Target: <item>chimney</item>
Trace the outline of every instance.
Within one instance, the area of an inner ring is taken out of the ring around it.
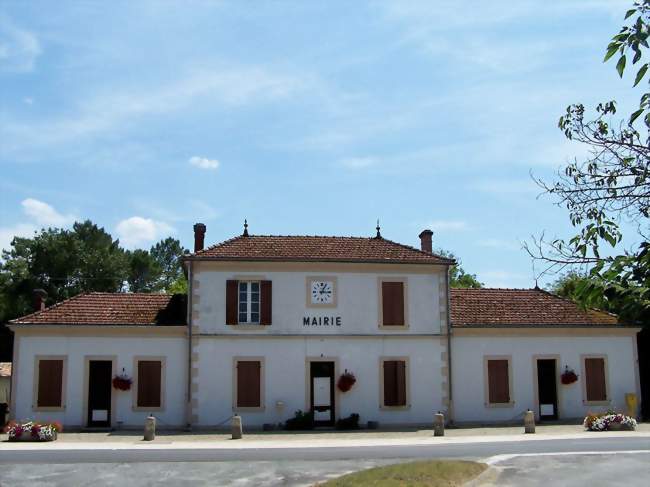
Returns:
[[[200,251],[204,249],[204,241],[206,230],[206,225],[202,223],[197,223],[193,226],[194,232],[194,252]]]
[[[45,301],[47,297],[47,292],[42,289],[34,289],[33,294],[33,305],[34,311],[41,311],[45,309]]]
[[[428,229],[424,229],[419,235],[421,242],[421,251],[428,253],[432,253],[432,240],[433,232]]]

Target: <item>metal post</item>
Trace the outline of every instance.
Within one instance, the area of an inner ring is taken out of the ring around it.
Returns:
[[[231,424],[232,439],[241,439],[242,437],[242,424],[241,417],[236,414],[232,417]]]
[[[533,411],[527,410],[524,416],[524,421],[525,433],[531,433],[529,434],[535,433],[535,419]]]
[[[444,436],[444,416],[445,415],[440,412],[439,412],[434,415],[434,422],[433,426],[434,432],[434,436]]]
[[[144,432],[144,441],[151,441],[155,439],[156,422],[156,418],[152,416],[148,416],[145,421]]]

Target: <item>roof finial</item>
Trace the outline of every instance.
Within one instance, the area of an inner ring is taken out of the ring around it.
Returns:
[[[248,237],[249,235],[248,230],[248,226],[247,221],[245,218],[244,225],[244,229],[243,236]]]
[[[376,238],[381,238],[380,228],[379,219],[377,219],[377,224],[376,229],[377,231]]]

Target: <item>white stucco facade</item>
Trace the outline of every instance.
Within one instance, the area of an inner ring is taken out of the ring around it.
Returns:
[[[447,384],[445,363],[447,342],[445,266],[340,265],[314,265],[266,264],[230,265],[226,263],[195,262],[193,272],[193,366],[192,407],[193,423],[200,427],[212,427],[223,423],[235,412],[241,415],[245,425],[256,426],[280,423],[293,416],[296,410],[309,411],[310,405],[309,363],[313,361],[330,361],[335,363],[335,380],[346,370],[355,373],[357,382],[349,392],[336,391],[334,408],[338,419],[355,413],[360,415],[360,422],[377,421],[381,424],[430,424],[434,412],[446,409]],[[228,280],[266,280],[272,282],[272,325],[226,325],[226,284]],[[238,359],[252,358],[263,362],[263,406],[257,411],[238,410],[234,400],[234,361]],[[407,406],[398,408],[383,408],[381,393],[381,359],[402,358],[407,362]],[[381,327],[381,280],[399,280],[405,283],[405,327]],[[336,281],[336,305],[328,308],[311,307],[307,296],[308,282],[314,277]]]
[[[135,390],[123,391],[111,388],[111,427],[134,427],[141,428],[146,417],[152,412],[159,420],[160,427],[177,427],[185,425],[185,404],[187,377],[187,340],[183,333],[168,337],[145,336],[135,330],[130,333],[122,328],[112,333],[104,329],[99,336],[92,336],[89,332],[80,337],[78,332],[65,336],[53,336],[54,330],[50,329],[41,337],[32,329],[25,335],[17,328],[14,355],[14,387],[12,417],[19,419],[32,419],[46,421],[59,421],[67,428],[87,427],[88,373],[88,360],[111,360],[113,364],[113,375],[124,373],[130,377],[134,377],[134,358],[164,357],[163,407],[135,412]],[[38,358],[65,358],[63,384],[63,407],[56,410],[36,408],[36,366]],[[71,330],[60,329],[60,334],[64,335]]]
[[[534,330],[528,333],[517,330],[493,330],[472,336],[463,335],[464,330],[452,336],[452,381],[453,413],[455,422],[520,422],[526,409],[534,411],[539,419],[539,409],[536,359],[554,359],[557,365],[556,376],[559,419],[572,419],[583,418],[588,412],[605,412],[610,409],[626,412],[625,393],[639,394],[638,371],[635,331],[591,330],[565,328],[561,330]],[[490,406],[487,401],[485,359],[491,357],[508,358],[510,362],[512,404],[507,406]],[[585,394],[584,357],[604,357],[606,366],[607,401],[597,404],[587,402]],[[561,384],[560,376],[567,366],[578,375],[578,381],[569,385]]]

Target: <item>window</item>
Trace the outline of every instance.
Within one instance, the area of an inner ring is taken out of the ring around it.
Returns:
[[[159,359],[138,359],[137,364],[136,409],[142,408],[147,409],[161,409],[162,405],[163,365],[163,361]]]
[[[403,327],[406,325],[405,312],[405,281],[399,280],[380,280],[381,304],[381,326],[388,327]]]
[[[261,359],[235,359],[235,395],[234,407],[237,409],[259,409],[263,407],[262,374],[263,363]]]
[[[488,405],[511,405],[510,376],[510,358],[486,358],[487,366],[487,401]]]
[[[226,285],[226,325],[246,324],[251,325],[270,325],[272,317],[272,282],[265,280],[227,280]]]
[[[257,281],[239,281],[239,292],[238,311],[239,315],[238,319],[239,323],[246,323],[259,324],[260,320],[260,283]]]
[[[407,387],[406,360],[400,359],[391,360],[382,360],[383,390],[383,406],[388,407],[407,407]]]
[[[607,401],[606,364],[605,357],[586,357],[584,361],[585,389],[585,397],[587,402],[602,402]]]
[[[42,358],[36,357],[36,400],[35,409],[62,409],[64,406],[64,387],[65,365],[65,358]]]

